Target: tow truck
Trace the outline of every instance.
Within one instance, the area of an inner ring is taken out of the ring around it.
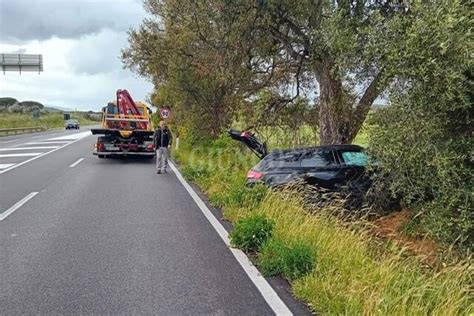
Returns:
[[[134,102],[128,91],[124,89],[119,89],[116,93],[116,101],[110,102],[102,110],[102,115],[101,128],[91,130],[93,135],[104,135],[98,137],[93,153],[100,158],[115,156],[144,156],[152,159],[155,155],[153,140],[154,130],[151,117],[152,111],[145,103],[139,102]]]

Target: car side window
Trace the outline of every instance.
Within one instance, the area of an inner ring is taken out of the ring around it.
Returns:
[[[337,165],[335,158],[332,152],[333,151],[313,151],[304,155],[301,160],[301,167],[320,167],[333,166]]]
[[[269,169],[271,168],[292,167],[298,167],[299,165],[299,159],[301,155],[300,153],[289,152],[287,153],[282,153],[270,156],[268,162],[264,164],[266,165],[264,167]]]
[[[341,154],[345,165],[350,166],[356,166],[363,167],[367,166],[369,158],[368,156],[365,152],[361,151],[346,151]]]

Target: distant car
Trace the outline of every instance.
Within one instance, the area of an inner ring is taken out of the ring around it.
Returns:
[[[80,124],[78,120],[74,119],[70,119],[65,122],[65,128],[66,130],[71,129],[80,129]]]
[[[289,183],[295,180],[302,180],[309,184],[335,191],[345,188],[367,189],[371,186],[370,178],[366,171],[366,167],[371,159],[362,147],[355,145],[337,145],[284,149],[278,149],[268,153],[265,144],[249,132],[242,132],[235,130],[229,130],[229,135],[234,139],[243,143],[261,159],[259,163],[250,169],[247,174],[247,184],[252,185],[256,183],[262,183],[271,187]]]

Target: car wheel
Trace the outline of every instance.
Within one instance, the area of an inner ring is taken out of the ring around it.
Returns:
[[[105,155],[98,155],[98,158],[105,158]]]

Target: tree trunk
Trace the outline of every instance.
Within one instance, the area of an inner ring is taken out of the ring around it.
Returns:
[[[317,79],[318,79],[320,93],[319,104],[319,125],[320,145],[340,144],[351,143],[354,137],[351,132],[351,128],[350,124],[352,115],[351,110],[351,106],[346,98],[341,80],[332,74],[332,62],[325,62],[318,73]]]

